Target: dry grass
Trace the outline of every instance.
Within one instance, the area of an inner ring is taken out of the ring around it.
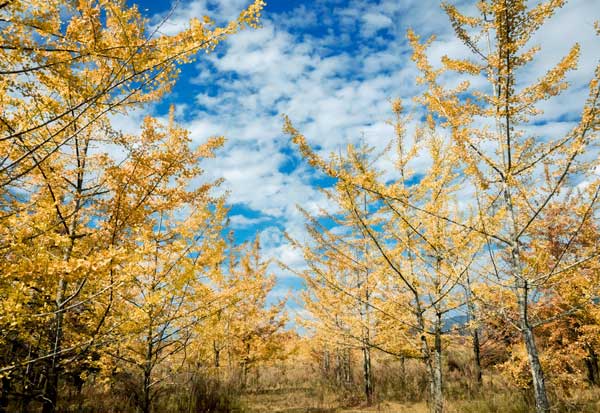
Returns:
[[[369,407],[359,405],[349,406],[332,389],[325,386],[315,388],[280,389],[272,391],[257,392],[244,395],[242,399],[243,411],[250,413],[264,413],[268,412],[285,413],[371,413],[377,412],[394,413],[429,413],[427,402],[421,401],[414,402],[408,401],[385,400]],[[459,399],[447,400],[445,412],[450,413],[532,413],[534,409],[532,402],[524,393],[507,389],[501,390],[499,386],[494,387],[495,392],[485,391],[493,389],[487,381],[486,388],[476,396],[468,399],[465,394]],[[600,413],[600,389],[584,389],[568,400],[563,400],[555,402],[555,412],[560,413]]]
[[[314,388],[291,388],[289,389],[275,389],[273,390],[247,394],[242,397],[242,401],[248,413],[271,412],[289,413],[312,412],[336,412],[339,405],[336,395],[324,389]]]
[[[324,375],[318,364],[308,359],[298,358],[262,366],[250,375],[247,388],[243,392],[237,383],[235,370],[230,377],[210,370],[196,370],[174,377],[172,382],[165,383],[154,404],[153,413],[227,413],[335,413],[428,413],[427,398],[427,379],[422,362],[408,359],[403,363],[393,359],[377,358],[373,365],[376,404],[365,407],[360,368],[352,368],[353,375],[348,382],[341,382],[335,376]],[[487,369],[482,386],[475,386],[468,369],[469,359],[456,350],[448,359],[444,373],[446,404],[445,413],[532,413],[534,409],[531,391],[520,390],[491,368]],[[78,413],[132,413],[136,411],[136,384],[125,374],[115,375],[110,385],[98,386],[91,382],[84,386],[82,394],[74,394],[65,387],[60,411]],[[550,386],[555,413],[600,413],[600,388],[591,388],[583,382],[580,386],[567,388]]]

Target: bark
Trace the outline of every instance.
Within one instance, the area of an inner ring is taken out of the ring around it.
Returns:
[[[479,330],[476,328],[474,328],[472,334],[472,341],[474,364],[474,378],[477,385],[479,388],[482,384],[482,377],[481,356],[480,351]]]
[[[241,370],[241,387],[242,389],[246,389],[247,385],[247,379],[250,366],[250,343],[246,343],[245,350],[246,350],[246,354],[243,359],[242,361]]]
[[[586,347],[588,354],[585,359],[585,363],[587,371],[588,380],[591,385],[598,386],[600,385],[600,368],[599,363],[598,356],[594,349],[591,345],[587,344],[586,343]]]
[[[443,382],[442,367],[441,322],[441,315],[438,314],[435,322],[434,339],[434,349],[430,348],[425,335],[424,320],[419,316],[419,323],[423,332],[421,339],[422,352],[426,365],[428,375],[429,387],[429,409],[431,413],[443,413],[443,390],[442,386]]]
[[[342,357],[341,352],[342,351],[338,350],[336,356],[336,361],[337,363],[335,372],[336,374],[336,381],[339,385],[343,383],[343,361]]]
[[[148,368],[144,368],[144,381],[143,385],[144,387],[143,391],[142,410],[143,413],[150,413],[151,409],[151,397],[150,393],[151,377],[151,370]]]
[[[480,388],[482,384],[482,373],[480,349],[479,328],[474,325],[471,329],[473,360],[473,377],[475,385]],[[472,293],[469,275],[467,272],[466,279],[466,291],[467,315],[467,319],[469,323],[475,323],[475,315],[476,309],[472,299]]]
[[[519,296],[519,306],[521,330],[527,353],[532,380],[537,413],[550,413],[550,404],[547,395],[544,373],[539,358],[539,354],[533,331],[528,318],[528,290],[526,281],[522,281]]]
[[[351,361],[350,350],[347,349],[344,354],[344,378],[346,383],[352,383],[352,378]]]
[[[220,366],[220,356],[221,350],[218,345],[216,340],[213,341],[214,359],[214,365],[217,370]]]
[[[364,378],[365,394],[367,402],[369,406],[373,403],[373,386],[372,377],[371,362],[370,349],[368,345],[363,345],[363,356]]]
[[[405,387],[407,382],[406,377],[406,371],[405,360],[406,360],[404,356],[403,355],[400,359],[400,364],[401,382],[404,388]]]
[[[64,314],[63,303],[66,292],[67,282],[62,278],[59,282],[56,300],[57,310],[54,321],[55,325],[53,341],[54,341],[52,358],[48,367],[48,371],[44,387],[42,407],[42,413],[52,413],[56,411],[58,398],[59,370],[59,364],[60,360],[59,356],[62,349],[63,328]]]
[[[330,352],[327,350],[325,350],[323,354],[323,373],[325,378],[327,378],[329,377],[330,369]]]
[[[442,386],[443,382],[442,369],[442,363],[441,322],[441,315],[438,313],[436,321],[435,330],[434,347],[432,365],[432,386],[431,390],[432,394],[432,404],[431,409],[432,413],[443,413],[443,391]]]
[[[153,365],[152,361],[154,357],[153,332],[153,328],[151,323],[148,327],[146,357],[144,367],[142,405],[142,413],[151,413],[151,393],[152,375]]]

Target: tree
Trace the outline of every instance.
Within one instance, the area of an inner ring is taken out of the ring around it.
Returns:
[[[301,321],[305,327],[309,328],[325,349],[335,349],[343,353],[358,348],[362,354],[364,389],[365,398],[368,405],[373,404],[374,390],[371,356],[372,347],[390,353],[386,348],[389,343],[381,343],[376,337],[378,314],[373,309],[377,304],[378,265],[367,235],[352,212],[349,205],[358,205],[365,212],[373,207],[373,199],[367,199],[366,194],[344,192],[346,188],[339,184],[332,190],[322,190],[333,203],[340,209],[333,214],[322,211],[319,217],[312,217],[299,206],[307,222],[306,228],[311,237],[310,241],[303,245],[287,236],[291,243],[302,252],[309,269],[302,271],[291,269],[305,280],[306,290],[302,295],[302,306],[310,312],[310,317]]]
[[[427,59],[426,50],[432,39],[423,44],[413,32],[408,33],[414,52],[413,58],[422,74],[420,80],[427,88],[421,100],[429,114],[439,118],[450,132],[457,149],[464,161],[465,169],[481,195],[479,220],[474,228],[487,239],[491,260],[497,265],[502,260],[503,266],[495,265],[494,275],[514,297],[518,306],[518,319],[516,324],[526,348],[538,413],[551,411],[545,380],[533,329],[541,322],[532,322],[530,312],[533,296],[551,280],[560,277],[567,283],[565,269],[576,265],[564,253],[549,272],[539,274],[528,263],[535,238],[535,230],[548,207],[575,179],[589,179],[588,205],[595,205],[600,182],[593,169],[597,167],[597,158],[589,156],[597,142],[600,66],[596,70],[578,123],[567,135],[541,138],[533,136],[525,127],[541,113],[538,103],[561,93],[568,86],[564,79],[567,72],[575,68],[579,54],[579,45],[575,45],[559,63],[531,85],[521,86],[518,74],[533,58],[539,47],[528,48],[532,36],[564,1],[549,1],[530,8],[524,0],[493,0],[479,3],[480,17],[462,15],[454,6],[444,5],[458,37],[470,48],[477,61],[443,57],[443,69],[434,69]],[[453,90],[441,86],[441,76],[445,71],[484,77],[489,84],[491,92],[470,88],[466,80]]]
[[[0,247],[5,257],[0,287],[6,300],[4,325],[8,326],[3,340],[12,348],[3,363],[2,373],[24,370],[23,385],[29,389],[25,399],[42,398],[45,412],[56,410],[58,379],[67,362],[73,365],[97,344],[114,303],[116,287],[124,282],[115,275],[126,247],[121,245],[132,229],[144,222],[148,197],[156,194],[153,185],[140,185],[138,163],[127,163],[128,169],[108,157],[109,150],[121,151],[124,157],[141,158],[138,142],[113,130],[108,117],[160,98],[174,84],[179,64],[188,62],[201,50],[210,51],[223,39],[246,26],[256,27],[264,3],[257,0],[241,13],[238,20],[218,28],[208,19],[190,21],[190,28],[172,36],[157,35],[159,27],[151,29],[135,7],[129,7],[122,1],[23,2],[16,0],[0,4],[1,35],[0,126]],[[140,191],[133,193],[132,204],[124,205],[124,190],[136,188]],[[150,173],[148,183],[159,184],[164,177]],[[32,382],[44,383],[41,390]]]
[[[128,7],[123,0],[50,1],[36,2],[13,0],[1,3],[0,12],[1,27],[0,62],[0,110],[0,148],[3,155],[0,165],[0,187],[6,195],[10,187],[22,185],[21,179],[65,149],[75,136],[105,120],[107,114],[126,111],[143,103],[157,100],[171,89],[178,74],[178,65],[191,61],[199,51],[211,51],[223,39],[246,26],[256,27],[264,4],[263,0],[256,0],[233,21],[222,27],[216,27],[208,17],[191,19],[189,28],[171,36],[159,35],[163,21],[156,27],[149,27],[148,21],[141,16],[136,6]]]
[[[137,174],[146,181],[141,188],[147,196],[144,202],[143,218],[137,226],[129,229],[129,247],[126,261],[117,269],[124,284],[118,291],[119,303],[113,314],[115,349],[108,353],[138,369],[141,376],[138,403],[143,412],[150,412],[153,400],[165,375],[157,372],[157,368],[167,362],[172,362],[174,356],[185,351],[194,338],[193,329],[213,312],[216,305],[222,305],[227,300],[211,288],[214,268],[221,259],[223,244],[220,233],[226,212],[222,200],[214,199],[210,193],[215,184],[207,183],[191,190],[191,181],[201,179],[200,160],[214,156],[213,151],[222,145],[222,139],[213,139],[191,151],[187,131],[175,126],[172,112],[170,123],[166,129],[149,118],[142,134],[143,149],[135,161]],[[125,205],[137,200],[135,195],[124,193]],[[147,185],[154,188],[150,193],[145,192]],[[175,373],[176,368],[169,368],[170,374]]]
[[[214,279],[215,290],[228,295],[231,305],[224,306],[215,311],[205,325],[198,327],[199,345],[204,349],[198,352],[204,354],[209,366],[213,366],[217,373],[219,379],[225,376],[220,373],[224,368],[228,368],[228,378],[244,389],[248,383],[249,372],[254,369],[258,378],[261,363],[286,358],[285,341],[288,335],[283,329],[288,319],[285,310],[286,298],[273,303],[267,303],[276,281],[274,275],[267,273],[271,261],[262,259],[260,241],[257,235],[253,241],[234,246],[233,232],[229,232],[229,254],[220,264],[219,275]]]
[[[450,144],[438,134],[436,122],[430,117],[426,126],[419,129],[411,146],[405,136],[401,101],[395,100],[391,106],[396,117],[392,124],[396,133],[397,160],[396,165],[397,178],[389,182],[382,182],[370,159],[350,144],[345,158],[332,156],[332,160],[328,162],[322,159],[310,148],[305,139],[286,118],[285,128],[310,164],[337,180],[338,189],[344,196],[344,210],[353,216],[355,223],[379,257],[377,273],[382,277],[375,295],[383,303],[375,309],[381,312],[383,317],[392,317],[394,323],[407,327],[412,336],[412,344],[426,364],[430,385],[431,411],[439,412],[443,411],[442,337],[447,331],[444,321],[448,314],[463,306],[465,301],[458,295],[458,288],[474,259],[481,241],[469,226],[457,227],[451,222],[466,220],[469,215],[460,210],[457,200],[457,191],[461,183],[458,167],[458,159]],[[421,149],[431,158],[432,166],[426,174],[418,176],[409,169],[409,163]],[[357,192],[373,197],[377,207],[375,211],[363,210],[356,204]],[[426,211],[435,211],[446,216],[446,221]],[[370,220],[376,211],[381,216],[376,220]]]
[[[270,262],[262,260],[260,254],[260,240],[258,235],[252,243],[244,247],[238,262],[233,268],[232,277],[240,288],[237,304],[229,328],[231,348],[235,354],[239,355],[240,377],[241,388],[246,388],[248,375],[251,368],[256,368],[258,373],[259,363],[276,358],[283,350],[285,334],[281,331],[287,321],[287,315],[284,311],[285,299],[271,305],[267,306],[267,297],[275,285],[275,277],[266,273]],[[283,357],[283,353],[278,356]]]

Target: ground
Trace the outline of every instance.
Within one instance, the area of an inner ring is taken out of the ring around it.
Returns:
[[[402,404],[391,402],[383,402],[370,407],[361,406],[353,407],[344,407],[334,401],[328,399],[322,392],[318,392],[314,389],[306,388],[299,388],[295,389],[282,389],[275,391],[269,391],[258,393],[248,394],[243,397],[244,405],[247,405],[249,413],[261,413],[265,412],[282,413],[360,413],[370,412],[403,413],[424,413],[428,412],[427,406],[423,403],[409,404]]]

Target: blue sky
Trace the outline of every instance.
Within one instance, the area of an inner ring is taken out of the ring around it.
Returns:
[[[305,238],[302,217],[296,209],[298,203],[311,212],[330,207],[318,188],[331,182],[317,175],[299,157],[282,130],[282,115],[287,114],[315,148],[325,155],[361,139],[382,149],[393,135],[386,121],[390,116],[389,99],[401,96],[410,110],[411,98],[420,91],[415,84],[416,72],[405,37],[408,27],[425,37],[436,32],[437,40],[429,52],[434,62],[444,55],[469,56],[469,51],[454,37],[447,19],[436,0],[267,0],[262,29],[241,32],[230,38],[211,55],[201,55],[195,63],[183,67],[180,80],[172,94],[161,103],[116,120],[117,126],[125,130],[134,130],[145,114],[164,115],[171,103],[176,105],[179,122],[189,129],[195,142],[201,142],[211,135],[225,135],[227,142],[217,158],[204,165],[208,176],[225,178],[224,188],[230,191],[231,223],[240,241],[261,234],[265,256],[282,260],[292,267],[302,268],[301,255],[289,246],[283,237],[284,230],[301,240]],[[574,87],[547,106],[542,120],[531,127],[531,131],[540,135],[568,130],[576,119],[586,95],[585,87],[597,62],[600,43],[593,30],[593,21],[600,19],[598,0],[572,0],[531,40],[544,46],[538,58],[523,76],[524,81],[534,80],[559,60],[576,40],[583,47],[580,68],[568,77]],[[190,18],[206,14],[218,21],[235,18],[249,0],[179,0],[171,17],[161,30],[168,34],[183,29]],[[158,22],[172,5],[165,1],[132,0],[152,22]],[[273,297],[282,296],[301,287],[301,281],[273,266],[279,281]],[[393,177],[393,153],[379,160],[379,166]],[[411,166],[417,173],[428,168],[428,159],[420,156]],[[451,1],[464,11],[474,10],[475,1]]]

